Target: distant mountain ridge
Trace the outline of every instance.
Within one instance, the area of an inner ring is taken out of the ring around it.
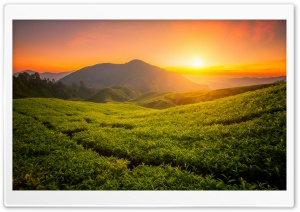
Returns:
[[[139,91],[143,93],[150,92],[175,92],[195,90],[205,90],[209,89],[207,85],[195,83],[185,78],[179,74],[166,71],[163,69],[140,60],[136,59],[124,64],[120,64],[104,63],[86,67],[81,69],[66,76],[59,80],[64,83],[69,85],[74,82],[79,83],[77,82],[83,81],[86,86],[97,89],[101,89],[106,87],[123,86],[128,86]]]
[[[14,73],[14,76],[17,76],[21,73],[26,72],[31,75],[35,73],[39,73],[40,77],[46,79],[52,80],[53,78],[56,81],[70,74],[71,73],[72,73],[72,71],[70,72],[57,72],[59,73],[51,72],[44,72],[40,73],[32,70],[25,70],[20,72]]]
[[[200,83],[204,81],[205,81],[205,83],[209,88],[213,90],[218,89],[229,88],[233,87],[246,86],[256,85],[263,84],[269,84],[282,81],[283,82],[287,81],[286,80],[286,76],[266,77],[241,77],[231,78],[223,77],[207,79],[203,78],[201,75],[197,76],[193,75],[194,76],[184,75],[186,78],[196,83]]]
[[[233,78],[225,79],[224,82],[235,86],[247,86],[257,84],[268,84],[273,83],[277,81],[286,81],[286,76],[280,76],[276,77],[267,77],[261,78],[255,77],[251,77]]]

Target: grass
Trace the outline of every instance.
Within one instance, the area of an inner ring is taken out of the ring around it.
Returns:
[[[13,103],[13,189],[18,190],[56,190],[197,190],[286,190],[286,84],[279,84],[259,88],[246,92],[212,100],[193,104],[183,105],[161,110],[142,107],[132,103],[106,103],[78,102],[55,99],[16,99]],[[152,99],[157,94],[151,94]],[[139,99],[146,101],[147,97]]]
[[[163,109],[180,105],[193,104],[202,102],[211,101],[217,99],[244,93],[276,85],[277,84],[263,84],[261,85],[257,85],[238,87],[222,89],[214,90],[204,90],[184,92],[171,92],[159,93],[153,92],[142,94],[130,100],[129,101],[137,104],[141,106],[158,109]]]

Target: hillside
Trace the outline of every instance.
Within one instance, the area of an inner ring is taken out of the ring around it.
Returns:
[[[210,101],[217,99],[222,98],[229,96],[240,94],[247,92],[269,87],[271,86],[275,86],[277,84],[261,84],[263,85],[258,85],[246,86],[229,88],[213,90],[206,91],[206,90],[176,93],[169,93],[164,96],[175,104],[178,105],[192,104],[201,102]]]
[[[152,92],[141,95],[129,101],[145,107],[160,109],[163,109],[180,105],[193,104],[201,102],[210,101],[217,99],[222,98],[229,96],[240,94],[247,92],[269,87],[277,84],[264,84],[260,85],[256,85],[230,88],[213,90],[204,90],[185,92],[174,92],[160,93]]]
[[[102,104],[89,102],[71,101],[55,99],[17,99],[13,101],[13,190],[20,190],[179,190],[286,190],[286,84],[283,83],[235,95],[209,101],[175,107],[163,110],[150,109],[127,103],[112,103]]]
[[[118,102],[125,102],[130,100],[140,95],[141,93],[138,91],[127,86],[117,86],[115,87],[103,88],[94,95],[86,99],[86,101],[96,102],[101,103],[113,101]]]
[[[105,63],[87,67],[81,69],[61,79],[60,81],[69,85],[73,82],[79,83],[79,81],[83,81],[88,87],[99,89],[107,87],[120,86],[128,86],[139,91],[143,93],[150,92],[161,92],[172,91],[174,92],[205,89],[209,89],[206,85],[202,85],[194,83],[187,79],[176,73],[168,72],[156,66],[151,65],[140,60],[133,60],[124,64],[117,64]]]
[[[130,100],[130,102],[134,103],[141,106],[151,108],[159,109],[163,109],[176,106],[170,99],[166,98],[167,93],[150,92],[148,93],[142,94],[135,98]]]

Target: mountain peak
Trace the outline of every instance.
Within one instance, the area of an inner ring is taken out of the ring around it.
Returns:
[[[145,64],[147,63],[139,59],[134,59],[126,63],[129,64],[134,64],[141,63]]]
[[[150,64],[138,59],[134,59],[124,64],[99,64],[83,68],[61,79],[61,82],[68,84],[72,84],[72,82],[78,83],[82,81],[89,87],[97,89],[101,89],[106,87],[123,86],[128,86],[139,91],[143,93],[148,92],[182,91],[195,90],[205,89],[206,86],[194,83],[185,78],[179,74],[175,73],[167,72],[161,68]]]

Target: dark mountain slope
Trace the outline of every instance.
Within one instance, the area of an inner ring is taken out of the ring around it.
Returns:
[[[73,82],[78,82],[82,80],[88,87],[96,88],[99,89],[107,87],[120,86],[128,86],[133,88],[143,93],[150,92],[163,92],[170,91],[176,92],[194,90],[207,89],[209,88],[205,85],[196,84],[176,73],[168,72],[156,66],[151,65],[144,62],[140,60],[133,60],[129,62],[124,64],[117,64],[105,63],[87,67],[84,68],[72,73],[69,75],[61,79],[61,82],[68,84],[70,84]]]

